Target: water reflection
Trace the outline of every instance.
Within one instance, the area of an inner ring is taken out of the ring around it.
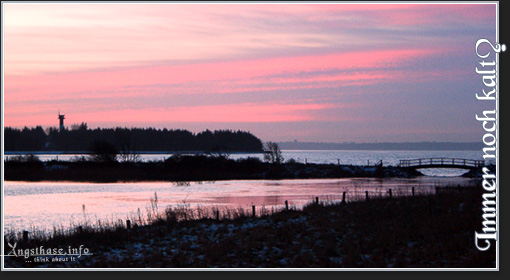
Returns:
[[[56,182],[4,182],[4,207],[5,229],[33,229],[52,230],[53,226],[69,227],[87,220],[110,220],[125,219],[137,214],[138,210],[144,214],[150,206],[150,201],[157,193],[159,210],[164,210],[167,206],[188,205],[193,208],[199,206],[206,207],[211,206],[233,208],[248,208],[252,205],[270,207],[282,207],[287,199],[290,205],[300,207],[318,197],[322,200],[337,201],[342,200],[342,194],[346,191],[348,200],[363,199],[367,190],[371,196],[382,196],[387,194],[390,187],[394,196],[410,194],[413,186],[417,194],[434,192],[436,185],[457,185],[466,186],[474,183],[471,179],[455,177],[421,177],[412,179],[394,178],[360,178],[338,179],[292,180],[245,180],[192,183],[186,186],[178,186],[168,182],[149,182],[108,184],[86,183]]]

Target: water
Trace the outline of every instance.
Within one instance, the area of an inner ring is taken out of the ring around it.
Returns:
[[[470,183],[469,179],[449,176],[458,176],[467,171],[459,169],[422,169],[421,172],[432,177],[421,177],[413,179],[393,178],[378,179],[372,178],[363,178],[306,180],[245,180],[192,183],[188,186],[178,186],[168,182],[118,183],[110,184],[57,182],[4,182],[4,218],[6,231],[15,230],[37,229],[51,231],[54,225],[69,228],[85,222],[110,221],[133,219],[139,209],[144,217],[150,205],[150,200],[157,193],[160,211],[167,206],[181,205],[234,208],[238,207],[251,208],[251,205],[271,207],[282,207],[287,199],[292,206],[301,206],[312,201],[317,195],[322,200],[339,200],[345,190],[348,194],[348,200],[362,196],[367,189],[372,195],[385,195],[391,187],[394,195],[410,192],[410,188],[414,186],[417,192],[433,192],[436,185],[465,185]],[[285,160],[293,159],[298,162],[343,164],[358,165],[372,165],[381,160],[385,166],[391,165],[396,166],[401,159],[441,157],[481,160],[481,151],[375,151],[317,150],[311,151],[283,150]],[[87,155],[81,154],[37,154],[42,161],[55,160],[69,160]],[[142,161],[161,160],[172,156],[172,154],[148,154],[140,154]],[[233,159],[252,157],[263,159],[262,154],[237,153],[228,156]]]
[[[427,158],[459,158],[477,160],[482,160],[482,152],[474,150],[460,151],[394,151],[362,150],[283,150],[282,155],[286,161],[292,159],[301,163],[321,163],[355,165],[373,165],[382,159],[384,166],[397,166],[400,160],[406,159]],[[458,176],[468,171],[460,169],[422,169],[421,172],[428,176]],[[41,153],[36,155],[43,161],[56,160],[71,160],[88,155],[82,154],[64,154],[60,153],[48,154]],[[163,160],[173,155],[172,153],[141,153],[140,157],[142,161],[156,161]],[[263,160],[263,155],[260,153],[234,153],[229,155],[230,158],[235,159],[254,157]],[[6,157],[13,156],[8,154]]]
[[[112,183],[107,184],[97,183],[51,182],[4,182],[4,232],[27,230],[31,231],[38,230],[51,232],[55,225],[66,229],[87,223],[95,224],[99,221],[136,220],[138,208],[143,218],[151,207],[151,198],[158,197],[158,209],[162,211],[168,206],[187,205],[192,208],[201,207],[217,207],[221,209],[232,209],[239,208],[250,209],[253,204],[259,209],[263,206],[268,208],[282,208],[286,199],[291,206],[300,207],[318,197],[322,200],[340,201],[343,191],[347,192],[347,201],[365,197],[365,191],[369,191],[371,196],[386,195],[391,187],[394,196],[409,194],[414,186],[417,193],[433,193],[437,185],[468,185],[473,183],[471,179],[455,177],[419,177],[414,179],[394,178],[377,179],[373,178],[326,179],[302,180],[238,180],[194,183],[184,186],[166,182]]]

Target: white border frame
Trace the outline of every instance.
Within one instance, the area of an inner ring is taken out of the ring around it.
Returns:
[[[5,159],[4,148],[4,132],[1,133],[1,154],[2,162],[1,185],[1,207],[2,217],[1,264],[0,268],[4,271],[499,271],[499,240],[500,236],[499,231],[499,203],[500,199],[499,194],[499,91],[499,53],[496,53],[496,153],[496,219],[498,235],[496,242],[496,268],[367,268],[363,269],[359,268],[192,268],[81,268],[5,268],[3,251],[4,247],[4,187],[3,189],[4,180],[3,163]],[[467,1],[463,2],[449,1],[432,1],[428,2],[422,1],[344,1],[325,1],[287,1],[247,1],[242,3],[233,1],[198,1],[194,2],[184,1],[126,1],[122,2],[118,1],[1,1],[2,6],[6,3],[14,3],[18,4],[27,3],[109,3],[121,4],[123,3],[140,4],[163,3],[173,4],[177,3],[198,4],[240,4],[244,3],[257,4],[364,4],[420,4],[424,5],[429,4],[496,4],[496,43],[501,43],[499,40],[499,1]],[[1,37],[2,41],[1,52],[1,71],[2,75],[1,80],[2,85],[1,94],[1,106],[2,116],[1,120],[2,130],[4,127],[4,45],[3,15],[4,11],[2,7],[2,24]]]

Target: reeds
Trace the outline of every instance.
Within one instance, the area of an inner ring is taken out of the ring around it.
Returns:
[[[72,216],[68,226],[54,225],[51,231],[39,229],[33,225],[26,229],[21,230],[13,228],[8,229],[5,233],[6,239],[14,242],[22,239],[22,231],[28,231],[31,240],[46,241],[53,238],[66,238],[80,233],[99,234],[120,229],[126,229],[127,221],[135,227],[150,226],[154,224],[166,224],[173,225],[177,223],[204,220],[243,220],[247,218],[258,218],[270,216],[286,211],[285,205],[271,206],[261,205],[255,207],[255,217],[253,216],[251,207],[247,208],[239,206],[235,207],[213,205],[209,206],[197,205],[193,206],[184,199],[183,203],[169,206],[161,210],[157,193],[155,192],[144,212],[139,207],[135,213],[131,213],[122,218],[112,216],[102,220],[95,216],[92,220],[87,214],[86,205],[82,204],[83,221],[75,221]],[[461,193],[475,189],[473,188],[449,185],[445,186],[437,185],[433,188],[415,187],[400,187],[392,189],[392,198],[405,197],[420,196],[428,196],[447,193]],[[370,201],[383,200],[389,197],[389,188],[374,188],[369,191],[361,184],[356,184],[354,188],[346,189],[346,203],[365,202],[367,193]],[[304,205],[290,205],[289,211],[300,211],[320,207],[339,206],[343,204],[341,199],[328,195],[310,197],[310,202]]]
[[[165,209],[156,220],[143,219],[148,225],[127,230],[124,222],[111,220],[113,229],[106,228],[104,221],[99,222],[103,228],[83,228],[83,232],[70,232],[67,236],[53,237],[48,244],[73,244],[77,242],[95,245],[92,249],[99,259],[91,258],[75,265],[109,267],[336,267],[492,267],[495,254],[477,252],[472,242],[473,232],[479,224],[479,195],[475,193],[476,188],[464,188],[459,194],[457,187],[454,192],[431,193],[421,196],[402,196],[395,190],[393,199],[389,199],[383,190],[367,202],[362,199],[344,204],[340,203],[333,197],[321,196],[317,204],[314,196],[302,210],[257,206],[257,217],[252,217],[251,209],[239,208],[194,206],[185,202]],[[138,211],[130,218],[138,223],[143,212]],[[111,254],[111,247],[116,251],[124,250],[122,254]],[[113,257],[99,258],[109,254]]]

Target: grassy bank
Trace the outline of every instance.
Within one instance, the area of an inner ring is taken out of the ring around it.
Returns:
[[[388,166],[361,166],[326,164],[303,164],[291,160],[283,164],[276,165],[261,161],[257,158],[250,158],[234,160],[221,156],[211,156],[203,155],[185,156],[175,155],[163,161],[143,162],[99,162],[91,161],[86,158],[78,158],[73,161],[54,161],[42,162],[34,156],[22,158],[14,158],[5,162],[5,180],[14,181],[75,181],[79,182],[160,181],[199,181],[249,179],[297,179],[320,178],[369,177],[414,177],[422,174],[414,170]]]
[[[191,212],[169,209],[147,226],[135,226],[128,230],[119,224],[117,228],[85,228],[81,231],[57,235],[47,240],[18,241],[17,248],[33,248],[41,246],[48,248],[61,248],[86,246],[94,256],[83,256],[76,261],[40,263],[19,257],[6,257],[6,267],[101,267],[106,268],[155,267],[206,268],[223,267],[227,268],[278,267],[295,268],[299,267],[346,268],[399,268],[412,267],[416,268],[495,267],[494,245],[489,251],[481,252],[476,249],[474,242],[474,232],[481,229],[481,192],[475,188],[452,188],[434,195],[407,197],[382,198],[344,204],[338,203],[311,203],[301,211],[291,210],[272,213],[268,211],[259,217],[251,217],[251,213],[235,208],[228,213],[222,212],[219,218],[205,214],[192,217]],[[4,253],[8,254],[10,248],[6,248]],[[12,244],[15,240],[5,240]]]

